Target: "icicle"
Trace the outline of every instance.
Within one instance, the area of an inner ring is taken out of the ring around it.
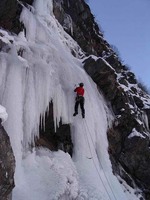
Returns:
[[[55,129],[59,126],[60,119],[67,124],[71,123],[71,129],[73,137],[74,147],[74,160],[80,176],[82,180],[80,184],[86,188],[87,199],[108,199],[105,189],[97,171],[103,174],[101,175],[105,182],[108,189],[111,193],[109,184],[116,192],[119,187],[118,200],[133,199],[133,198],[125,198],[125,194],[116,180],[113,175],[108,153],[107,128],[108,127],[106,110],[104,100],[97,90],[96,86],[83,69],[81,57],[85,56],[77,44],[64,30],[53,15],[52,0],[36,0],[33,5],[36,12],[32,12],[24,7],[21,16],[21,20],[24,24],[26,32],[26,39],[23,33],[18,36],[10,36],[4,32],[4,37],[6,42],[12,37],[13,42],[8,53],[0,53],[1,68],[0,79],[0,104],[5,106],[9,116],[8,120],[4,123],[5,128],[9,135],[15,155],[16,161],[15,187],[16,193],[13,199],[20,199],[20,195],[23,199],[38,199],[30,196],[41,193],[39,191],[33,192],[33,186],[30,185],[34,171],[36,171],[35,175],[37,182],[39,189],[42,186],[40,181],[45,179],[47,174],[49,179],[46,179],[47,193],[43,192],[44,198],[40,196],[39,199],[47,199],[51,186],[51,174],[54,181],[57,178],[60,189],[57,194],[53,199],[59,197],[63,194],[65,199],[77,199],[79,185],[75,182],[72,188],[73,179],[77,179],[73,173],[68,177],[68,170],[63,178],[62,185],[59,178],[63,173],[69,159],[72,165],[67,168],[71,171],[75,167],[68,154],[62,155],[61,151],[58,152],[59,159],[68,156],[68,160],[64,158],[64,164],[57,165],[57,161],[55,161],[56,154],[48,158],[49,151],[43,153],[42,150],[30,152],[26,152],[36,137],[39,137],[39,125],[45,126],[45,116],[43,117],[52,99],[53,105]],[[74,94],[73,90],[74,84],[84,80],[85,86],[85,101],[86,113],[85,124],[80,114],[75,118],[72,117],[74,102]],[[87,159],[86,155],[90,152],[90,147],[94,159]],[[22,57],[18,56],[18,49],[23,49]],[[51,171],[50,166],[53,170],[54,165],[58,175],[54,176],[55,172]],[[24,188],[31,192],[28,198],[28,192],[21,193]],[[102,169],[103,167],[106,173],[106,178]],[[85,139],[85,133],[87,137],[88,145]],[[110,182],[105,181],[107,176]],[[74,52],[76,57],[71,54]],[[97,165],[98,170],[94,169]],[[60,191],[65,187],[63,192]],[[43,173],[45,177],[42,177]]]
[[[143,111],[142,114],[142,120],[146,127],[149,132],[149,126],[148,117],[145,111]]]

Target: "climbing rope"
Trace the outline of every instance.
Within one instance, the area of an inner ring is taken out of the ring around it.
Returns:
[[[85,137],[87,141],[87,145],[88,144],[91,155],[91,158],[93,158],[92,161],[93,159],[93,163],[95,167],[99,177],[105,189],[110,200],[111,200],[111,197],[102,179],[100,175],[99,171],[97,167],[93,156],[92,157],[92,152],[88,138],[87,134],[85,134]],[[108,179],[105,173],[102,165],[99,159],[99,163],[102,169],[107,182],[113,195],[115,200],[117,200],[117,199],[112,189]],[[93,147],[95,146],[94,143],[94,142],[91,135],[88,127],[86,122],[84,122],[86,128],[89,133],[90,137],[92,141]]]

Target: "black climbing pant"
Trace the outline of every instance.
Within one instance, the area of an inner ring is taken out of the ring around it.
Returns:
[[[82,111],[82,116],[83,118],[85,114],[84,103],[84,97],[82,96],[77,96],[76,99],[75,106],[74,110],[75,108],[75,115],[79,114],[78,113],[78,107],[80,103],[81,113]]]

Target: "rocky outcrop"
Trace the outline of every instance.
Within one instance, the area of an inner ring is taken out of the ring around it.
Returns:
[[[51,102],[49,106],[49,110],[45,115],[45,120],[41,123],[40,130],[40,138],[36,140],[36,145],[39,146],[43,146],[50,149],[51,150],[56,151],[59,149],[69,153],[72,157],[73,147],[73,145],[71,137],[71,133],[70,126],[69,124],[62,124],[61,120],[59,123],[59,127],[56,127],[55,129],[53,114],[53,103]]]
[[[133,73],[132,73],[125,68],[124,69],[118,60],[117,64],[117,57],[112,58],[108,58],[109,63],[104,60],[105,59],[99,58],[96,60],[90,57],[84,63],[84,67],[87,72],[103,92],[109,102],[110,100],[113,111],[116,116],[114,123],[112,128],[108,130],[109,150],[111,161],[112,159],[114,173],[119,173],[124,179],[126,176],[126,181],[133,187],[133,181],[131,181],[131,177],[136,183],[141,188],[146,191],[150,191],[150,171],[149,167],[150,163],[149,136],[149,129],[144,122],[143,116],[145,112],[149,113],[149,109],[143,109],[146,102],[147,95],[137,87],[137,82]],[[128,175],[124,176],[124,170]],[[120,170],[121,167],[123,170]]]
[[[22,5],[16,0],[1,0],[0,3],[0,27],[11,32],[17,33],[18,34],[23,28],[23,24],[19,21],[21,10],[22,12]],[[33,0],[22,0],[21,3],[32,4]]]
[[[60,23],[64,28],[77,42],[81,47],[86,54],[92,54],[96,55],[101,56],[104,54],[109,54],[113,51],[109,48],[109,45],[105,39],[103,38],[103,34],[99,31],[99,27],[97,23],[95,22],[94,17],[91,13],[89,6],[86,4],[84,0],[75,0],[77,1],[71,0],[62,0],[64,1],[58,0],[53,0],[54,4],[54,14]]]
[[[6,200],[10,199],[11,192],[14,186],[14,178],[15,164],[15,160],[11,146],[9,138],[0,121],[0,199],[2,200]]]

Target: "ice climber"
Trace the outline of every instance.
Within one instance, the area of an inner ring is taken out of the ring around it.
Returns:
[[[75,108],[74,106],[75,113],[72,115],[75,116],[78,114],[78,107],[80,103],[80,106],[82,114],[82,118],[85,118],[85,114],[84,103],[84,87],[83,89],[84,84],[83,83],[79,83],[79,86],[75,88],[74,92],[76,92],[77,96],[76,97]]]

